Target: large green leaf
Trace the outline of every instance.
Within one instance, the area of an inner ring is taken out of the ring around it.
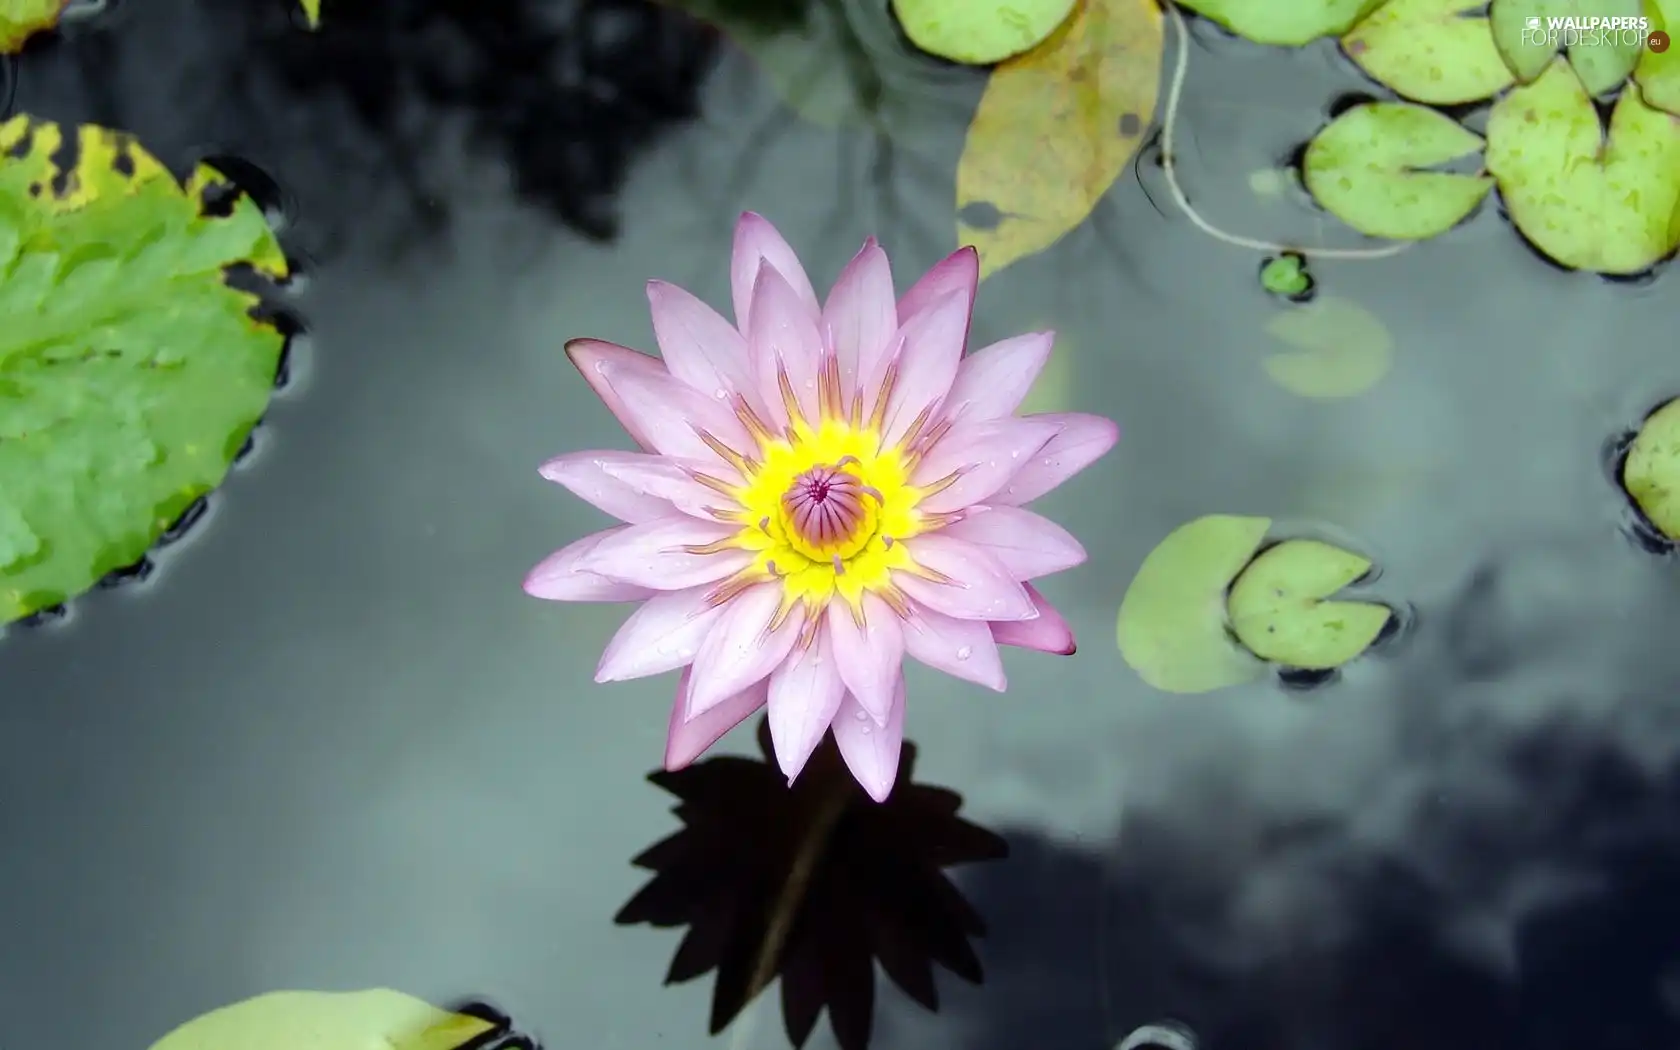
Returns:
[[[1664,404],[1645,420],[1629,449],[1623,468],[1622,484],[1639,509],[1657,530],[1672,540],[1680,540],[1680,399]]]
[[[1485,0],[1390,0],[1354,27],[1341,41],[1343,49],[1366,73],[1407,99],[1430,104],[1457,104],[1489,98],[1510,85],[1513,78],[1492,38],[1487,18],[1469,14],[1486,6]]]
[[[1325,600],[1366,574],[1372,566],[1368,559],[1317,540],[1299,539],[1285,541],[1264,551],[1247,566],[1231,588],[1228,605],[1232,628],[1238,639],[1259,658],[1284,666],[1308,670],[1329,670],[1344,664],[1364,652],[1382,632],[1393,614],[1386,606],[1372,603]]]
[[[1559,57],[1533,84],[1515,89],[1495,103],[1488,121],[1487,170],[1496,178],[1511,220],[1540,251],[1567,267],[1615,274],[1642,272],[1676,248],[1680,234],[1680,121],[1647,105],[1638,90],[1623,91],[1612,113],[1607,141],[1592,101],[1568,63]]]
[[[62,11],[68,5],[68,0],[0,0],[0,55],[16,52],[31,35],[52,28],[57,22]]]
[[[496,1028],[484,1019],[445,1011],[388,988],[353,992],[282,991],[269,993],[212,1011],[183,1024],[152,1045],[151,1050],[458,1050]]]
[[[250,315],[257,298],[226,285],[224,269],[241,262],[273,278],[286,274],[286,261],[259,208],[205,166],[183,187],[129,136],[85,126],[76,134],[76,163],[60,171],[53,160],[63,141],[59,127],[20,116],[0,125],[0,569],[0,624],[59,603],[117,569],[133,564],[194,500],[218,484],[268,402],[283,345],[281,332]],[[202,203],[208,191],[233,200],[224,217],[207,214]]]
[[[1641,55],[1634,76],[1647,103],[1671,114],[1680,115],[1680,52],[1671,45],[1660,52],[1647,48]],[[1653,31],[1663,31],[1671,35],[1680,29],[1680,0],[1647,0],[1645,7],[1646,16],[1651,19]]]
[[[1077,0],[892,0],[892,8],[908,39],[920,49],[935,56],[970,65],[990,65],[1026,51],[1045,40],[1071,13]]]
[[[1440,234],[1464,218],[1489,192],[1494,182],[1487,177],[1421,170],[1472,154],[1481,147],[1481,138],[1432,109],[1401,103],[1369,103],[1353,107],[1326,126],[1309,144],[1303,163],[1303,182],[1317,201],[1349,226],[1370,236],[1399,240],[1420,240]]]
[[[1646,0],[1493,0],[1488,18],[1495,43],[1519,81],[1530,83],[1547,70],[1558,50],[1557,44],[1548,40],[1546,33],[1531,28],[1536,18],[1543,29],[1550,18],[1635,17],[1645,14]],[[1567,56],[1591,95],[1600,95],[1620,84],[1633,69],[1645,44],[1636,37],[1613,33],[1609,38],[1569,45]]]
[[[1367,14],[1381,4],[1384,0],[1183,0],[1183,6],[1254,42],[1282,46],[1301,46],[1321,37],[1342,35]]]

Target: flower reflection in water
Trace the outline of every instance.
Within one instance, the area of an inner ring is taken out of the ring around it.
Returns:
[[[675,772],[655,771],[648,779],[679,798],[674,811],[685,827],[641,853],[632,863],[656,874],[614,917],[618,924],[688,928],[666,975],[666,983],[685,982],[717,970],[709,1029],[717,1035],[778,975],[787,1034],[795,1046],[805,1045],[824,1006],[841,1050],[863,1050],[872,1029],[876,960],[893,983],[928,1010],[938,1010],[934,963],[976,985],[984,976],[971,939],[985,935],[982,918],[947,878],[946,867],[1004,858],[1008,848],[1002,837],[958,817],[962,797],[947,789],[912,783],[916,747],[907,741],[900,758],[897,790],[883,803],[874,803],[849,775],[830,735],[791,788],[775,762],[767,722],[757,731],[763,761],[735,756],[715,757]]]

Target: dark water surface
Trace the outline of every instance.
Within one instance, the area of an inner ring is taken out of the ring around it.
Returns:
[[[307,273],[290,300],[306,328],[252,453],[148,580],[79,599],[64,622],[11,630],[0,646],[0,1047],[142,1048],[191,1015],[272,989],[392,987],[443,1004],[483,998],[552,1050],[709,1046],[713,977],[662,987],[682,926],[697,930],[675,977],[723,964],[725,986],[746,987],[805,827],[837,819],[790,951],[790,1017],[828,1003],[849,1049],[870,1026],[881,1049],[1108,1050],[1139,1025],[1177,1018],[1210,1050],[1651,1050],[1680,1045],[1680,596],[1672,563],[1629,542],[1603,445],[1680,387],[1675,278],[1625,285],[1554,271],[1524,250],[1495,208],[1438,240],[1383,262],[1316,263],[1320,287],[1370,307],[1396,336],[1394,371],[1362,399],[1307,403],[1266,380],[1257,256],[1207,239],[1172,209],[1148,150],[1080,232],[981,286],[976,340],[1053,325],[1068,367],[1063,405],[1120,420],[1119,448],[1043,503],[1091,549],[1091,563],[1045,585],[1082,640],[1072,659],[1010,650],[1006,696],[913,670],[907,734],[917,743],[914,776],[886,812],[831,812],[746,761],[696,766],[685,836],[648,860],[673,874],[625,908],[652,876],[630,860],[679,828],[668,793],[643,779],[662,755],[671,680],[592,685],[596,657],[626,610],[534,602],[518,584],[535,560],[604,522],[534,471],[559,451],[628,444],[560,352],[578,334],[651,347],[642,282],[657,275],[724,304],[731,223],[744,207],[774,220],[824,287],[870,233],[882,238],[902,283],[953,248],[952,174],[981,77],[887,57],[881,129],[827,128],[792,117],[747,60],[688,22],[636,3],[327,4],[325,32],[305,35],[282,0],[129,0],[31,48],[16,66],[16,111],[126,127],[174,167],[205,155],[242,157]],[[1325,688],[1298,694],[1262,684],[1197,698],[1155,694],[1122,663],[1112,640],[1119,596],[1145,554],[1181,521],[1221,511],[1341,530],[1377,556],[1385,589],[1419,609],[1415,630]],[[1356,241],[1294,197],[1256,198],[1247,176],[1280,163],[1321,124],[1331,99],[1370,87],[1328,48],[1285,53],[1198,32],[1178,139],[1183,183],[1210,220],[1250,236]],[[718,1040],[757,1050],[787,1046],[776,990]],[[878,54],[897,47],[877,10],[858,14]],[[967,906],[937,874],[941,863],[991,858],[956,872]],[[870,983],[865,930],[895,982]],[[937,958],[938,1014],[914,1004],[926,991]],[[721,750],[755,757],[751,726]],[[825,1019],[807,1045],[836,1045]]]

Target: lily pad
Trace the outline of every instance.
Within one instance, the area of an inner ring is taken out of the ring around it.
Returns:
[[[1660,52],[1648,47],[1641,54],[1633,75],[1647,104],[1672,114],[1680,115],[1680,50],[1676,50],[1671,44]],[[1680,29],[1680,0],[1647,0],[1645,7],[1647,17],[1651,19],[1653,31],[1663,31],[1670,34]]]
[[[1232,641],[1227,628],[1225,593],[1262,544],[1271,521],[1262,517],[1209,515],[1179,526],[1147,555],[1123,597],[1118,616],[1117,639],[1122,657],[1148,684],[1163,691],[1182,694],[1202,693],[1255,680],[1264,675],[1267,667]]]
[[[14,53],[20,50],[27,39],[39,32],[51,29],[57,22],[69,0],[0,0],[0,55]]]
[[[1285,253],[1265,260],[1260,273],[1260,279],[1263,289],[1272,294],[1288,298],[1302,296],[1308,293],[1313,288],[1313,281],[1302,256],[1296,253]]]
[[[1622,471],[1622,486],[1648,521],[1669,539],[1680,541],[1680,398],[1662,406],[1647,418],[1629,449]]]
[[[1534,81],[1550,67],[1562,41],[1548,41],[1545,28],[1549,19],[1560,17],[1637,17],[1645,14],[1645,0],[1493,0],[1489,13],[1490,31],[1497,47],[1517,79],[1525,84]],[[1572,44],[1567,48],[1569,60],[1590,94],[1598,96],[1620,84],[1633,70],[1644,48],[1644,41],[1614,34],[1604,40]]]
[[[1253,42],[1281,46],[1300,46],[1325,36],[1341,36],[1384,0],[1184,0],[1183,6]]]
[[[1486,6],[1485,0],[1390,0],[1354,27],[1340,42],[1345,53],[1368,74],[1406,99],[1429,104],[1458,104],[1490,98],[1513,83],[1513,76],[1496,47],[1486,17],[1469,17],[1468,13]]]
[[[1310,398],[1340,398],[1356,396],[1370,390],[1390,370],[1394,340],[1381,321],[1355,302],[1331,297],[1322,297],[1276,314],[1264,326],[1268,334],[1295,349],[1270,355],[1264,362],[1265,371],[1278,384],[1293,393]]]
[[[300,0],[308,24],[311,29],[318,28],[320,23],[322,0]]]
[[[127,135],[88,125],[75,131],[77,160],[67,171],[55,165],[64,134],[56,125],[18,116],[0,127],[0,403],[0,624],[62,602],[110,572],[134,564],[196,499],[217,485],[268,403],[285,339],[275,327],[251,316],[257,297],[227,286],[224,270],[239,262],[275,279],[286,274],[286,261],[259,208],[212,169],[201,166],[184,186]],[[204,210],[207,195],[224,205],[213,215]]]
[[[1422,240],[1445,232],[1469,214],[1493,187],[1489,177],[1421,170],[1475,153],[1482,146],[1481,138],[1437,111],[1410,104],[1378,102],[1354,106],[1322,129],[1309,145],[1304,158],[1303,179],[1307,189],[1318,202],[1343,222],[1368,236],[1399,240]]]
[[[1232,628],[1241,642],[1258,658],[1286,667],[1307,670],[1329,670],[1345,664],[1367,650],[1386,627],[1393,612],[1381,604],[1325,600],[1362,576],[1372,567],[1368,559],[1317,540],[1294,539],[1270,547],[1244,569],[1231,590],[1228,605]]]
[[[151,1050],[371,1050],[458,1050],[496,1029],[494,1024],[480,1018],[448,1012],[394,990],[379,989],[353,992],[283,991],[269,993],[212,1011],[183,1024],[152,1045]]]
[[[1592,101],[1567,62],[1560,58],[1533,84],[1515,89],[1495,103],[1488,121],[1487,169],[1496,179],[1513,224],[1542,252],[1566,267],[1612,274],[1640,273],[1673,251],[1680,240],[1675,220],[1680,214],[1680,121],[1647,105],[1638,91],[1623,91],[1611,115],[1607,141]]]
[[[1071,13],[1077,0],[892,0],[892,9],[907,37],[919,49],[935,56],[970,65],[990,65],[1027,51],[1045,40]]]

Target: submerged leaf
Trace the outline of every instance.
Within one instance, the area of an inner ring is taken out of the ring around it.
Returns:
[[[1674,250],[1680,235],[1673,224],[1680,207],[1680,121],[1648,106],[1637,91],[1623,91],[1612,113],[1607,142],[1592,102],[1567,62],[1560,58],[1535,83],[1513,90],[1494,105],[1488,121],[1487,169],[1497,180],[1512,222],[1539,250],[1566,267],[1615,274],[1640,273]]]
[[[1259,658],[1287,667],[1308,670],[1328,670],[1349,662],[1370,647],[1387,625],[1393,613],[1383,604],[1325,600],[1367,573],[1372,566],[1368,559],[1317,540],[1287,540],[1265,551],[1243,570],[1231,590],[1228,604],[1232,628],[1240,641]]]
[[[27,39],[35,34],[53,28],[69,0],[0,0],[0,55],[18,52]]]
[[[1680,115],[1680,53],[1671,44],[1660,52],[1648,47],[1641,53],[1633,76],[1648,104],[1671,114]],[[1645,6],[1646,15],[1651,19],[1653,32],[1660,31],[1671,33],[1680,29],[1680,0],[1648,0]]]
[[[1314,198],[1339,219],[1368,236],[1399,240],[1422,240],[1445,232],[1471,212],[1493,186],[1492,178],[1421,170],[1471,154],[1480,149],[1482,139],[1445,116],[1424,107],[1401,103],[1369,103],[1353,107],[1323,128],[1308,146],[1303,163],[1303,181]]]
[[[1122,657],[1149,685],[1167,692],[1186,694],[1207,692],[1257,679],[1265,673],[1264,665],[1232,642],[1227,630],[1225,592],[1263,542],[1271,521],[1267,518],[1212,515],[1196,519],[1175,529],[1146,557],[1124,595],[1118,615],[1117,640]]]
[[[923,52],[968,65],[990,65],[1026,51],[1043,41],[1069,16],[1077,0],[892,0],[892,9],[909,40]]]
[[[1644,422],[1629,449],[1622,471],[1622,485],[1639,509],[1656,529],[1669,539],[1680,541],[1680,398],[1662,406]]]
[[[1301,46],[1321,37],[1342,35],[1384,0],[1184,0],[1183,6],[1254,42],[1282,46]]]
[[[1388,371],[1392,361],[1393,339],[1380,320],[1353,301],[1322,296],[1312,302],[1288,309],[1273,316],[1265,326],[1267,333],[1296,349],[1270,355],[1263,364],[1268,374],[1278,384],[1293,393],[1309,398],[1338,398],[1355,396],[1371,389]]]
[[[1497,47],[1518,80],[1525,84],[1533,81],[1550,67],[1558,48],[1543,28],[1551,18],[1636,17],[1645,14],[1646,0],[1493,0],[1489,14],[1490,30]],[[1569,61],[1591,95],[1601,95],[1619,84],[1632,72],[1645,43],[1635,37],[1612,34],[1612,39],[1587,41],[1568,46]],[[1533,23],[1538,19],[1540,30]]]
[[[1469,12],[1486,6],[1485,0],[1391,0],[1353,28],[1341,41],[1343,50],[1368,74],[1407,99],[1430,104],[1455,104],[1487,99],[1510,85],[1513,78],[1494,43],[1486,17],[1466,17]]]
[[[53,162],[63,137],[59,126],[21,116],[0,125],[0,368],[0,517],[10,560],[0,571],[0,624],[62,602],[114,570],[134,564],[194,500],[217,485],[268,403],[284,340],[277,328],[250,315],[257,297],[227,286],[225,268],[242,262],[271,277],[284,276],[287,264],[259,208],[208,167],[201,167],[183,188],[158,161],[125,135],[89,125],[77,130],[76,166],[61,172]],[[205,194],[217,196],[224,206],[215,216],[204,211]]]
[[[308,24],[311,29],[318,28],[320,21],[320,16],[322,0],[300,0]]]
[[[1154,114],[1161,67],[1162,16],[1154,0],[1085,0],[1040,47],[1000,65],[992,74],[971,123],[957,171],[958,243],[975,245],[980,255],[982,277],[1047,248],[1085,221],[1138,148]]]
[[[495,1029],[495,1025],[480,1018],[447,1012],[388,988],[353,992],[282,991],[269,993],[206,1013],[178,1027],[152,1046],[151,1050],[394,1050],[457,1050]]]

